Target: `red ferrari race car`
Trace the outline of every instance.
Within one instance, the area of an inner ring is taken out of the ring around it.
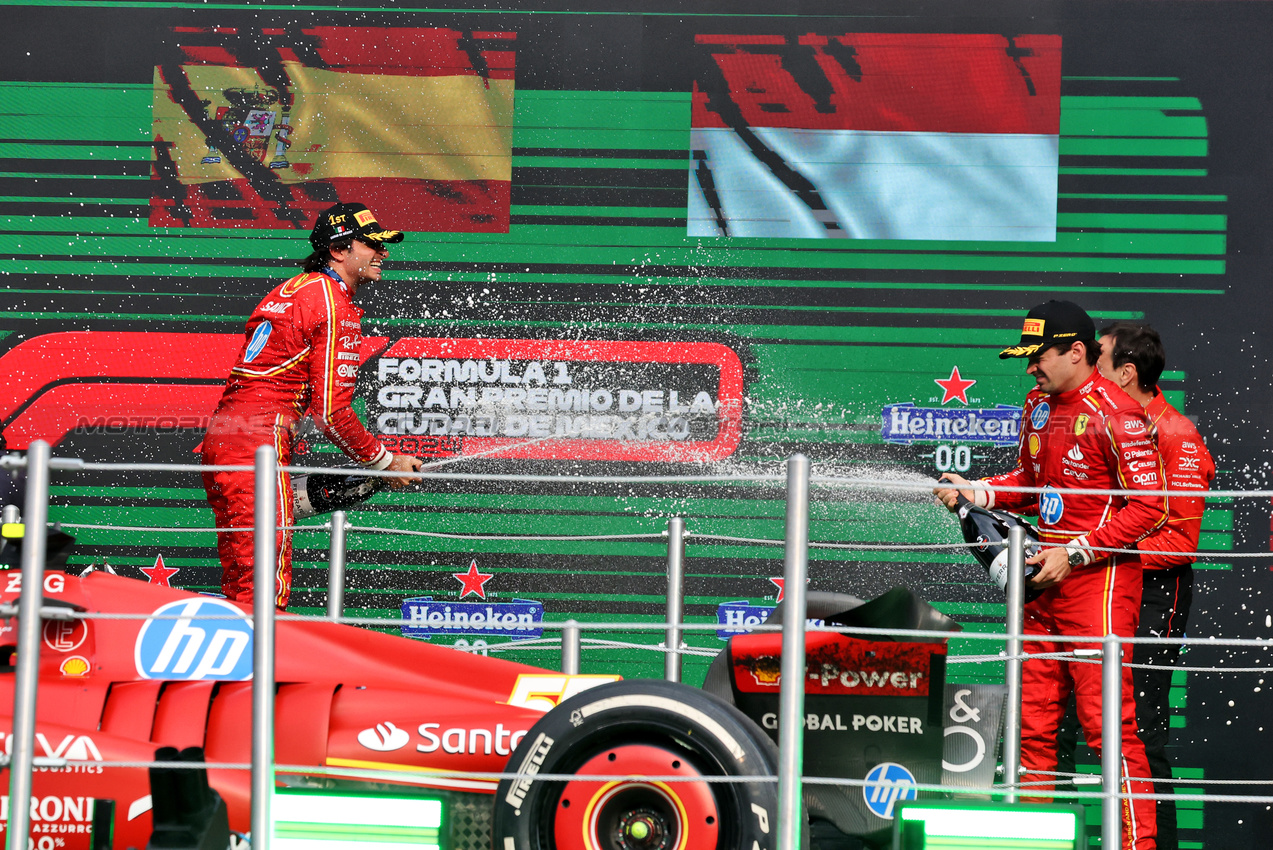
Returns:
[[[457,850],[708,848],[766,850],[775,846],[777,785],[773,780],[745,782],[644,781],[638,777],[775,777],[780,637],[773,633],[735,636],[713,666],[704,690],[664,681],[564,674],[350,626],[317,621],[280,621],[276,625],[275,759],[279,786],[428,795],[444,803],[442,847]],[[113,827],[113,847],[145,848],[152,831],[152,793],[147,769],[108,763],[153,761],[159,747],[201,747],[209,764],[245,764],[250,760],[253,627],[249,611],[226,601],[95,571],[83,578],[53,569],[45,574],[30,839],[35,850],[99,850]],[[890,824],[892,804],[915,794],[908,784],[943,782],[943,740],[956,738],[943,729],[949,696],[943,697],[944,635],[913,643],[854,640],[834,633],[810,634],[806,707],[806,774],[875,778],[881,785],[805,792],[815,840],[829,834],[845,848],[846,833],[879,837]],[[810,616],[851,625],[885,622],[944,630],[958,627],[903,591],[866,603],[845,596],[810,594]],[[225,802],[232,831],[250,830],[249,770],[212,768],[207,779]],[[14,667],[0,667],[0,733],[11,750]],[[0,570],[0,606],[17,604],[22,574]],[[8,619],[0,630],[0,659],[16,659],[17,622]],[[467,775],[506,772],[528,775],[520,780]],[[534,774],[571,774],[570,781],[535,780]],[[973,736],[994,742],[998,730],[971,731]],[[970,758],[954,768],[966,777]],[[131,620],[94,615],[141,615]]]

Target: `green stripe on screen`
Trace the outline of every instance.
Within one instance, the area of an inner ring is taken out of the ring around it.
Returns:
[[[1206,139],[1172,139],[1150,138],[1127,139],[1111,138],[1084,138],[1062,137],[1059,142],[1059,154],[1063,156],[1146,156],[1201,157],[1208,154],[1208,143]]]
[[[393,249],[390,260],[425,262],[466,262],[475,243],[484,247],[483,262],[563,262],[561,246],[576,246],[575,262],[650,265],[650,249],[658,249],[657,265],[718,265],[852,267],[867,257],[906,259],[927,268],[932,260],[948,259],[953,263],[1001,259],[990,252],[1057,254],[1224,254],[1225,235],[1195,234],[1057,232],[1056,242],[976,242],[868,240],[822,240],[811,246],[807,240],[762,238],[686,237],[683,228],[601,225],[518,224],[503,238],[487,234],[430,234],[430,238]],[[172,257],[173,247],[157,235],[118,235],[105,239],[83,233],[71,243],[62,235],[17,232],[5,246],[10,255],[26,254],[148,258]],[[277,244],[263,244],[263,237],[187,237],[180,241],[182,257],[251,260],[271,251],[296,250],[301,241],[295,234],[285,239],[270,232]]]
[[[660,248],[659,264],[702,266],[706,260],[732,265],[765,265],[747,257],[760,257],[762,251],[781,252],[803,266],[809,257],[834,258],[838,255],[883,251],[934,254],[942,251],[969,254],[1044,252],[1108,253],[1221,254],[1225,249],[1224,237],[1203,234],[1186,236],[1139,233],[1058,233],[1055,242],[936,241],[930,240],[813,240],[789,238],[687,237],[682,226],[568,225],[526,223],[512,225],[508,234],[462,233],[430,233],[429,239],[394,247],[391,259],[414,261],[467,261],[470,245],[482,246],[495,256],[484,258],[489,262],[517,262],[520,258],[508,252],[548,245],[583,246],[587,249]],[[141,218],[94,217],[94,222],[115,222],[114,232],[87,233],[81,220],[52,216],[29,217],[7,216],[0,219],[0,228],[17,233],[15,242],[7,246],[9,254],[34,253],[57,256],[73,251],[76,256],[166,257],[175,253],[166,239],[178,239],[182,257],[238,258],[249,262],[262,256],[294,254],[302,234],[295,230],[202,228],[188,232],[178,228],[149,228]],[[610,255],[581,262],[649,264],[648,250],[625,258]],[[1204,219],[1145,216],[1123,219],[1142,229],[1145,222],[1196,222]],[[79,234],[82,244],[69,243],[57,233]],[[555,265],[562,262],[561,250],[554,249],[550,259]],[[1061,213],[1065,216],[1097,214]],[[446,254],[456,248],[463,254]]]
[[[512,157],[512,167],[614,169],[646,169],[688,171],[688,156],[683,160],[675,160],[644,158],[568,157],[550,156],[529,156],[521,155]]]
[[[17,142],[0,143],[0,157],[9,158],[44,159],[86,161],[148,161],[152,159],[151,149],[146,147],[85,144],[57,144],[34,142]],[[5,88],[6,95],[10,89]]]
[[[495,280],[500,282],[543,283],[560,285],[604,283],[608,285],[638,284],[645,286],[684,286],[742,288],[786,287],[790,288],[934,290],[958,292],[969,291],[983,292],[991,290],[1038,292],[1038,283],[1029,282],[1016,284],[892,281],[794,280],[748,278],[742,279],[688,278],[654,276],[631,277],[623,275],[531,274],[507,273],[494,275],[477,273],[446,273],[445,281],[485,283]],[[1205,289],[1169,287],[1165,288],[1132,286],[1116,287],[1088,285],[1059,286],[1051,285],[1048,291],[1063,292],[1218,295],[1225,292],[1224,288]],[[364,327],[386,321],[373,316],[364,319]]]

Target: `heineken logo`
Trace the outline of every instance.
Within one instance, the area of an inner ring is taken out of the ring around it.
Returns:
[[[964,443],[985,443],[997,446],[1014,446],[1018,443],[1022,410],[1014,405],[998,405],[993,408],[946,408],[920,407],[911,402],[886,405],[882,410],[882,439],[887,442],[907,445],[927,441],[958,441]]]

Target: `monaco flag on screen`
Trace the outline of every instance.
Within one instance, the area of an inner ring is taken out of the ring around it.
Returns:
[[[305,28],[175,27],[154,72],[153,112],[155,151],[150,218],[151,226],[251,227],[309,229],[319,212],[338,200],[364,202],[392,228],[415,231],[508,232],[509,220],[515,33],[431,28],[321,27]]]
[[[687,217],[688,235],[932,240],[1055,241],[1060,101],[1061,37],[1053,35],[908,34],[806,35],[795,38],[779,35],[697,35],[696,74],[692,108],[692,155]]]

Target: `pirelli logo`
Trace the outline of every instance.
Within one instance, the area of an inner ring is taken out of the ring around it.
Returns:
[[[365,226],[375,221],[375,215],[369,210],[362,210],[355,213],[355,220],[359,226]]]
[[[1044,332],[1044,320],[1039,319],[1027,318],[1024,323],[1022,331],[1022,336],[1042,336]]]

